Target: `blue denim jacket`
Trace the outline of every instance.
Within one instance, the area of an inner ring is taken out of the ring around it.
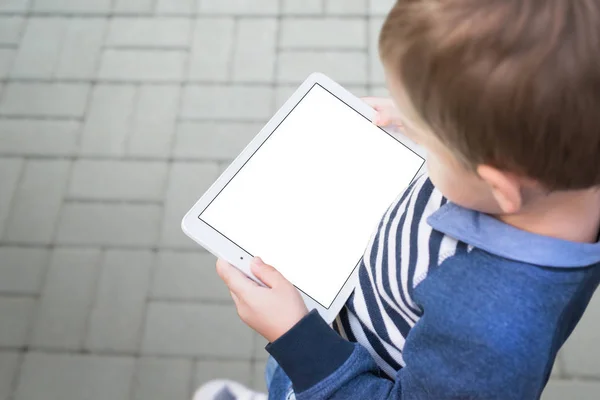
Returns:
[[[269,399],[287,399],[292,388],[297,399],[538,399],[549,377],[557,352],[576,326],[600,281],[600,243],[592,244],[574,243],[520,231],[488,216],[449,203],[428,219],[432,227],[473,246],[472,251],[449,258],[427,276],[414,290],[414,300],[422,311],[422,316],[410,331],[402,350],[405,365],[392,380],[382,373],[369,353],[362,345],[345,340],[334,331],[313,311],[280,338],[266,347],[279,366],[271,361],[269,375]]]

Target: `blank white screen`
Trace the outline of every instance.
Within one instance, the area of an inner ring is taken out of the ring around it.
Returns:
[[[424,162],[421,158],[320,86],[316,84],[203,212],[199,217],[250,254],[261,256],[265,262],[274,266],[298,288],[326,308],[330,306],[359,261],[372,233],[388,206],[411,181]]]

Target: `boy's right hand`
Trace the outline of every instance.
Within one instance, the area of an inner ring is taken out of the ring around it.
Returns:
[[[363,97],[362,100],[378,112],[377,113],[372,122],[376,125],[381,127],[388,126],[401,129],[403,128],[399,112],[394,102],[391,98],[367,97]]]

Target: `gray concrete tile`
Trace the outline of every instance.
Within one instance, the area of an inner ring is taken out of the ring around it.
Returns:
[[[0,121],[0,151],[2,154],[21,155],[67,156],[74,154],[76,148],[78,132],[80,126],[80,122],[72,121],[36,120],[18,119],[5,119]]]
[[[285,103],[292,95],[298,88],[298,84],[287,84],[283,85],[278,85],[275,90],[275,103],[276,109],[281,108]],[[366,86],[362,85],[355,85],[347,84],[343,87],[354,95],[358,97],[362,97],[367,95],[368,93]]]
[[[215,268],[216,259],[213,255],[205,253],[181,252],[161,251],[158,255],[157,266],[154,273],[150,296],[154,299],[163,300],[212,300],[231,301],[231,297],[227,288],[217,274]]]
[[[132,122],[131,132],[128,141],[127,154],[139,156],[150,156],[156,158],[166,158],[170,156],[171,145],[175,132],[175,128],[181,90],[180,86],[162,85],[144,85],[139,89],[137,101]]]
[[[116,0],[113,7],[113,12],[118,13],[128,14],[147,13],[152,12],[155,0]]]
[[[367,46],[366,39],[366,24],[364,18],[349,19],[323,18],[287,18],[282,20],[280,46],[286,49],[326,49],[331,48],[342,49],[363,49]]]
[[[88,113],[84,124],[81,143],[81,152],[86,155],[122,155],[125,150],[125,144],[130,128],[130,117],[135,106],[136,90],[135,86],[125,85],[100,84],[94,87]]]
[[[211,380],[218,379],[226,379],[235,381],[245,385],[250,386],[252,382],[252,369],[250,361],[198,361],[196,364],[196,374],[195,378],[196,384],[195,386],[198,387]]]
[[[172,164],[169,174],[165,203],[165,209],[163,218],[161,240],[161,245],[168,247],[181,247],[197,249],[200,247],[185,235],[181,230],[181,220],[185,214],[216,179],[218,174],[218,168],[216,164],[212,163],[184,163],[176,162]]]
[[[86,348],[95,351],[101,350],[134,352],[138,350],[145,309],[146,300],[154,254],[148,251],[108,251],[105,255],[95,300],[90,314],[89,329],[85,344]]]
[[[51,78],[60,54],[61,42],[65,32],[65,19],[59,18],[45,18],[33,17],[28,20],[11,73],[11,77],[28,78]]]
[[[36,17],[29,20],[10,76],[22,78],[50,78],[54,76],[65,79],[74,79],[93,78],[102,43],[106,20],[99,18],[40,18]]]
[[[367,64],[366,55],[362,52],[356,52],[346,51],[342,52],[332,51],[322,52],[300,51],[285,51],[280,53],[279,58],[279,65],[277,79],[278,83],[283,83],[298,84],[305,80],[311,73],[319,71],[327,75],[334,80],[341,84],[365,84],[367,79]]]
[[[334,14],[347,15],[362,15],[366,14],[368,7],[368,0],[326,0],[325,3],[325,9],[326,13]]]
[[[47,249],[37,248],[11,247],[0,247],[0,294],[4,293],[33,295],[37,295],[40,291],[43,278],[47,263],[47,259],[49,255]]]
[[[383,16],[388,14],[395,2],[395,0],[369,0],[369,13],[375,15],[379,15]]]
[[[250,359],[252,354],[252,330],[243,324],[239,318],[233,305],[216,305],[202,304],[149,302],[142,348],[143,354],[156,355],[199,356],[205,356],[236,359]]]
[[[369,18],[369,48],[368,52],[369,66],[369,82],[379,85],[385,85],[385,76],[383,67],[379,55],[378,46],[379,36],[384,20],[383,18]]]
[[[33,323],[32,348],[80,350],[82,348],[86,330],[87,316],[91,307],[95,289],[95,284],[98,274],[100,251],[89,249],[55,249],[49,267],[45,286],[40,299],[40,304]]]
[[[61,45],[60,55],[57,62],[54,75],[60,79],[88,79],[95,78],[96,71],[99,61],[106,25],[106,19],[100,18],[74,18],[69,20]]]
[[[274,79],[274,73],[276,53],[277,27],[278,24],[276,18],[260,19],[239,19],[236,31],[235,52],[233,63],[233,80],[239,82],[272,82]]]
[[[186,400],[190,398],[190,388],[192,381],[192,369],[193,365],[192,361],[184,359],[170,359],[148,358],[144,357],[139,360],[136,369],[136,377],[134,385],[133,400]]]
[[[322,14],[324,6],[323,3],[330,0],[283,0],[282,8],[282,12],[284,15],[287,14],[299,15],[304,14]]]
[[[168,167],[166,163],[153,161],[128,161],[94,160],[79,159],[74,163],[68,191],[68,197],[79,199],[160,201],[163,197]]]
[[[252,376],[251,387],[255,390],[263,393],[267,393],[267,388],[265,378],[266,360],[259,360],[252,363]]]
[[[111,19],[107,40],[107,45],[118,47],[122,46],[133,47],[183,47],[187,46],[190,38],[191,22],[190,18],[126,18],[120,17]]]
[[[181,122],[178,124],[173,154],[175,158],[198,158],[220,160],[230,160],[236,157],[243,149],[260,131],[263,126],[263,123],[231,122]]]
[[[0,239],[6,227],[6,224],[14,197],[15,193],[24,163],[21,159],[4,159],[0,158],[0,181],[2,184],[2,191],[0,191]]]
[[[107,399],[116,400],[128,400],[134,371],[135,362],[134,358],[85,355],[70,355],[35,353],[28,353],[25,358],[15,397],[15,400],[101,400]]]
[[[552,369],[551,372],[550,378],[553,379],[560,379],[563,375],[563,370],[562,366],[564,363],[563,359],[562,361],[562,356],[560,350],[556,358]]]
[[[198,12],[202,13],[213,14],[240,15],[251,15],[255,14],[266,15],[274,15],[278,13],[279,9],[279,0],[257,0],[253,1],[241,0],[203,0],[197,2]]]
[[[0,115],[30,116],[53,117],[71,117],[75,118],[83,116],[89,89],[89,85],[85,84],[65,83],[31,83],[9,82],[5,88],[0,105]]]
[[[195,81],[224,81],[228,80],[229,76],[231,58],[234,42],[235,24],[233,18],[200,18],[196,20],[193,34],[188,73],[188,80]],[[210,53],[210,57],[206,56]]]
[[[12,49],[6,49],[0,48],[0,79],[4,79],[4,78],[8,77],[10,69],[13,64],[16,52]]]
[[[99,79],[111,81],[142,82],[180,82],[183,78],[184,67],[187,56],[186,52],[177,50],[165,51],[139,50],[106,49],[102,55],[99,73]]]
[[[565,373],[569,376],[597,378],[600,377],[600,349],[597,345],[600,340],[600,292],[597,291],[578,325],[571,336],[565,344],[561,352],[564,361]]]
[[[22,243],[48,244],[52,241],[58,216],[65,194],[69,172],[70,162],[61,160],[33,160],[26,163],[23,177],[15,193],[12,210],[6,224],[4,236],[5,240]]]
[[[34,298],[20,297],[0,297],[0,320],[3,321],[0,325],[0,347],[7,348],[20,348],[28,344],[28,340],[29,330],[36,302]]]
[[[8,400],[11,398],[13,385],[18,373],[20,358],[20,353],[15,352],[0,351],[0,400]]]
[[[2,16],[0,19],[0,44],[7,45],[15,45],[19,43],[20,39],[20,35],[25,21],[23,17],[19,16]],[[0,5],[1,10],[2,5]]]
[[[58,244],[93,245],[150,247],[155,245],[160,227],[161,207],[157,205],[148,205],[81,203],[68,202],[63,208],[59,222],[56,241]]]
[[[36,0],[33,4],[33,8],[35,11],[46,12],[58,12],[78,14],[80,13],[87,14],[104,14],[109,12],[111,8],[111,0],[88,0],[84,1],[78,0]]]
[[[27,11],[29,4],[32,0],[3,0],[0,4],[0,12],[9,12],[22,13]]]
[[[190,14],[194,12],[196,0],[180,0],[176,1],[168,0],[156,0],[156,14],[164,14],[168,15],[173,14]]]
[[[598,393],[600,393],[600,382],[568,381],[550,380],[541,398],[543,400],[562,400],[566,399],[589,400],[594,400],[598,399]]]
[[[265,349],[265,347],[268,343],[268,341],[260,335],[254,331],[253,340],[253,358],[259,360],[267,360],[269,357],[269,353]]]
[[[218,119],[231,120],[266,120],[271,117],[272,109],[271,100],[272,92],[272,88],[268,87],[233,86],[222,86],[218,85],[202,86],[190,86],[184,87],[181,115],[184,118],[192,118],[212,120]]]

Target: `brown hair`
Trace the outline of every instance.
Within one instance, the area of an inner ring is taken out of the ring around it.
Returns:
[[[470,167],[486,164],[534,179],[550,189],[583,189],[600,185],[600,44],[600,0],[399,0],[392,9],[382,29],[380,39],[380,53],[385,65],[401,82],[414,108],[439,139]]]

